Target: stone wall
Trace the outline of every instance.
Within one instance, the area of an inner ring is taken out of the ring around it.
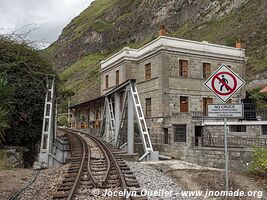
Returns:
[[[24,166],[24,157],[23,159],[25,149],[21,148],[22,147],[7,146],[6,149],[1,150],[0,155],[1,158],[3,163],[0,163],[6,165],[6,167],[14,167],[23,168]]]
[[[120,63],[112,67],[101,73],[101,95],[102,95],[108,92],[108,91],[116,86],[116,71],[119,70],[119,84],[123,82],[128,79],[128,73],[132,73],[128,71],[128,66],[127,62],[122,62],[124,63]],[[106,75],[108,75],[108,88],[106,88]]]
[[[171,145],[162,145],[160,149],[160,150],[164,152],[164,155],[166,155],[179,159],[198,164],[204,166],[219,168],[224,168],[225,164],[224,149],[222,148],[194,148],[190,149],[184,146],[175,145],[169,146]],[[246,149],[231,148],[233,149],[229,149],[229,168],[232,170],[246,170],[247,168],[247,164],[252,161],[252,149]]]
[[[248,138],[267,137],[265,136],[263,136],[262,133],[261,125],[246,125],[246,132],[231,132],[231,130],[229,127],[229,136],[235,137],[235,136],[239,137]],[[213,134],[211,135],[213,136],[223,136],[224,134],[224,126],[222,125],[216,125],[212,126],[205,126],[204,129],[204,134],[207,133]]]

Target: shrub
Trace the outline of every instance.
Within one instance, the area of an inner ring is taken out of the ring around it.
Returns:
[[[61,126],[67,126],[68,124],[68,120],[66,116],[60,116],[58,119],[58,125]]]
[[[4,140],[4,130],[8,128],[9,128],[9,122],[8,117],[10,106],[10,99],[12,91],[12,90],[9,84],[8,85],[7,77],[0,73],[0,146]]]
[[[266,146],[264,147],[254,147],[253,150],[253,160],[250,164],[249,167],[249,171],[255,174],[262,174],[267,175],[267,148]]]

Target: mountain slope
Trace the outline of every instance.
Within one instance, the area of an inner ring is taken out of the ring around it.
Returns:
[[[247,50],[246,55],[249,57],[247,67],[247,79],[252,79],[253,76],[258,74],[266,78],[267,64],[267,2],[263,0],[200,0],[168,0],[164,1],[158,0],[96,0],[78,16],[71,21],[64,29],[61,35],[57,41],[51,45],[48,50],[52,55],[55,65],[62,75],[69,89],[75,90],[76,94],[73,100],[79,102],[98,95],[99,81],[99,75],[97,69],[99,69],[99,61],[109,55],[117,51],[124,46],[139,47],[157,37],[159,26],[164,25],[167,27],[168,35],[182,38],[208,42],[226,45],[233,46],[237,39],[241,39],[247,43]]]

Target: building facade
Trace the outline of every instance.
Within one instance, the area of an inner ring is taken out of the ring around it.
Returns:
[[[220,100],[213,95],[204,85],[204,81],[223,63],[228,65],[238,74],[243,78],[245,71],[245,57],[244,50],[240,49],[210,44],[205,42],[203,43],[162,36],[138,50],[134,49],[126,48],[101,63],[101,94],[104,95],[110,90],[118,85],[128,79],[136,79],[137,87],[139,94],[145,113],[146,119],[152,138],[159,143],[164,143],[164,139],[170,142],[180,142],[186,145],[192,143],[189,141],[194,131],[195,125],[202,125],[202,120],[197,120],[197,116],[205,116],[208,104],[213,103],[220,103]],[[244,95],[244,88],[232,98],[232,102],[240,102]]]

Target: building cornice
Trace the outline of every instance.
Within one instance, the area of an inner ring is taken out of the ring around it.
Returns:
[[[120,51],[110,57],[106,59],[101,62],[101,71],[106,68],[110,67],[116,64],[125,60],[132,61],[138,61],[150,55],[162,50],[192,54],[205,56],[228,59],[240,61],[245,61],[245,50],[243,49],[225,46],[215,44],[211,44],[207,42],[200,42],[171,37],[161,36],[156,39],[142,47],[138,49],[134,49],[127,47],[124,48]]]

